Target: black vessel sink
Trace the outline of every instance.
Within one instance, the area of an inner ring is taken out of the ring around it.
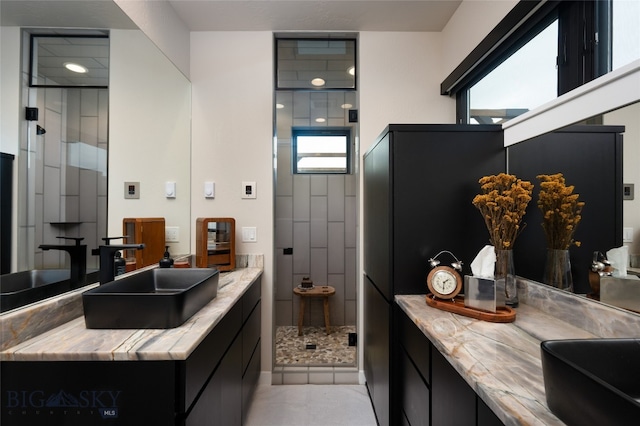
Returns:
[[[49,269],[45,270],[32,270],[0,275],[0,312],[4,312],[19,307],[41,300],[58,295],[72,289],[69,280],[71,272],[67,269]]]
[[[640,338],[636,339],[595,339],[546,341],[541,343],[541,352],[544,381],[547,403],[552,412],[569,425],[613,425],[618,426],[639,424],[640,414]]]
[[[107,283],[83,293],[83,302],[86,327],[96,329],[119,329],[172,328],[181,325],[217,295],[219,273],[217,269],[200,268],[168,269],[151,269]]]

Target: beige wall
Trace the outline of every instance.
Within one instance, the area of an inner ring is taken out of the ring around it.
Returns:
[[[491,30],[499,23],[518,2],[518,0],[464,0],[460,5],[441,33],[442,37],[443,53],[441,60],[441,80],[448,76]]]
[[[126,217],[164,217],[166,226],[178,226],[180,230],[180,242],[168,244],[172,254],[189,253],[192,237],[190,215],[190,138],[191,90],[189,82],[140,30],[112,30],[110,38],[111,48],[109,106],[109,149],[108,224],[109,236],[122,236],[122,219]],[[128,181],[140,182],[140,199],[124,199],[124,184]],[[164,186],[167,181],[176,182],[176,199],[165,198]]]
[[[236,219],[236,253],[264,254],[264,273],[262,279],[262,371],[271,371],[272,352],[271,337],[273,322],[272,308],[273,292],[273,169],[273,36],[271,32],[194,32],[191,36],[191,79],[193,94],[192,139],[192,196],[191,219],[192,224],[199,217],[232,217]],[[257,182],[257,199],[241,199],[242,181]],[[257,227],[257,242],[244,244],[241,240],[242,227]],[[215,199],[205,199],[203,193],[204,181],[215,181]],[[195,252],[195,240],[191,249]]]

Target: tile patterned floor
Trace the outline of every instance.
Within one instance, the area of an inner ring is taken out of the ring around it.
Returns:
[[[324,327],[315,327],[307,326],[303,327],[303,335],[298,337],[298,330],[296,326],[278,326],[276,332],[276,365],[325,366],[355,366],[357,357],[356,346],[348,346],[348,333],[355,333],[355,326],[337,326],[331,327],[331,334],[327,335]],[[315,349],[307,349],[307,345],[315,345]]]

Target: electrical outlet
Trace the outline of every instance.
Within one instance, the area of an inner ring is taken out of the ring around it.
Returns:
[[[179,242],[179,227],[175,226],[168,226],[166,227],[165,228],[165,241],[168,242]]]
[[[242,227],[242,241],[245,242],[257,242],[257,231],[256,227]]]

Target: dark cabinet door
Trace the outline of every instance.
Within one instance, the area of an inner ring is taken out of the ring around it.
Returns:
[[[364,366],[367,385],[379,425],[390,425],[390,353],[391,347],[390,340],[390,305],[369,279],[365,277],[364,306],[364,331],[365,335]]]
[[[431,355],[432,365],[431,403],[432,405],[432,424],[440,426],[476,426],[476,394],[445,358],[433,346]]]
[[[429,389],[416,368],[412,361],[403,348],[398,351],[398,376],[400,380],[398,384],[399,392],[399,397],[401,401],[402,413],[411,426],[430,426],[430,402]]]
[[[216,426],[221,425],[230,426],[241,425],[241,408],[242,391],[241,370],[242,348],[241,339],[235,339],[233,343],[206,385],[201,395],[186,418],[185,426]]]
[[[390,278],[391,256],[391,211],[392,207],[391,180],[390,135],[386,135],[372,150],[368,152],[364,159],[364,208],[365,212],[364,221],[364,245],[365,257],[364,272],[379,289],[387,300],[391,302],[393,295]]]

